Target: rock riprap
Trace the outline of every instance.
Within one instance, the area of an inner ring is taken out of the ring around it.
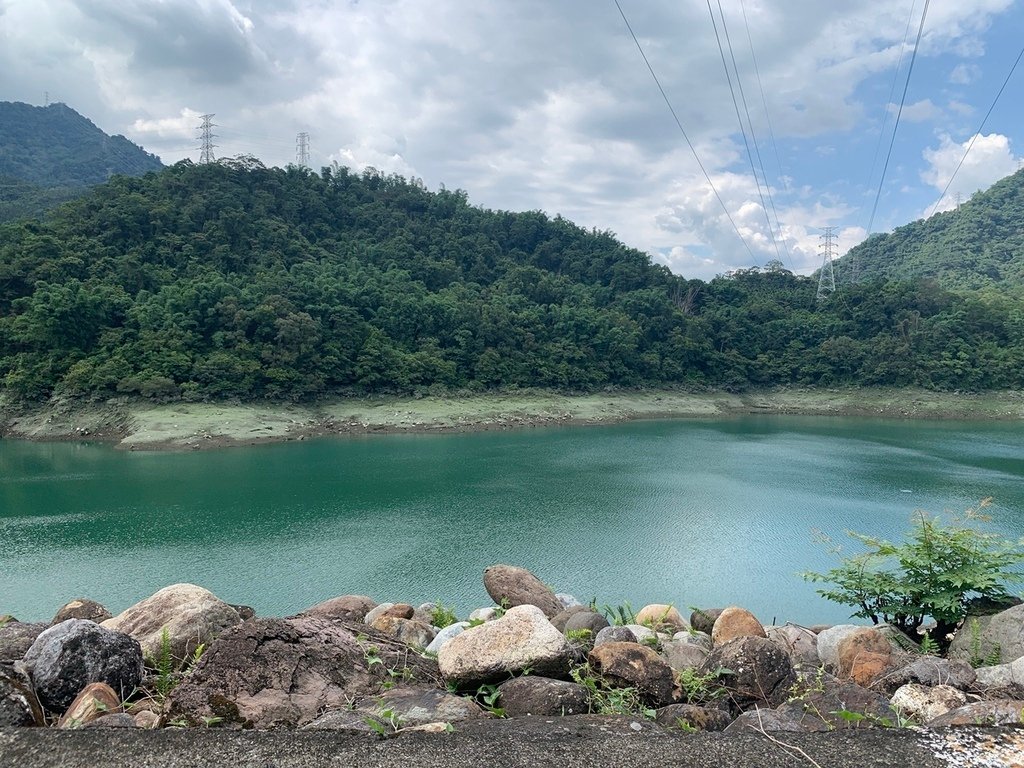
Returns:
[[[760,621],[748,610],[736,606],[732,606],[723,610],[716,619],[710,633],[713,646],[721,646],[741,637],[750,637],[767,638],[766,632]]]
[[[746,709],[754,705],[774,707],[784,702],[795,679],[793,667],[789,657],[778,645],[763,637],[741,637],[722,645],[716,646],[700,668],[701,674],[715,674],[722,670],[729,670],[720,675],[719,681],[728,691],[730,700],[740,709]]]
[[[141,682],[143,675],[143,657],[140,645],[133,637],[103,627],[91,621],[79,619],[69,619],[46,630],[39,635],[26,653],[23,662],[43,706],[53,712],[62,713],[88,683],[104,682],[122,697],[129,696]]]
[[[461,688],[472,687],[501,680],[529,669],[532,673],[543,676],[562,677],[568,674],[573,649],[563,634],[550,623],[541,609],[530,603],[511,608],[500,618],[466,630],[449,640],[438,652],[438,662],[441,674],[447,682]]]
[[[571,682],[530,675],[514,678],[501,684],[498,688],[499,695],[498,702],[506,717],[533,716],[557,716],[583,714],[589,712],[589,697],[586,689],[581,685]]]
[[[604,680],[618,687],[635,687],[644,701],[656,707],[668,705],[673,702],[673,672],[668,662],[652,649],[638,643],[610,642],[594,648],[588,655],[588,663]]]
[[[156,659],[161,653],[161,647],[165,632],[169,643],[171,656],[179,662],[188,658],[199,645],[207,644],[228,628],[239,624],[242,620],[235,609],[208,590],[192,584],[176,584],[164,588],[114,617],[103,622],[103,627],[130,635],[139,642],[147,659]]]

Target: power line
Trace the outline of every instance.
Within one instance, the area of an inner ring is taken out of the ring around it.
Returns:
[[[930,0],[925,0],[920,23],[908,70],[907,76],[895,122],[893,132],[880,179],[867,230],[870,235],[881,193],[891,156],[902,113],[905,103],[914,66],[928,11]]]
[[[775,238],[761,186],[754,164],[754,158],[740,112],[735,90],[716,23],[710,0],[707,0],[707,6],[714,30],[727,80],[735,112],[758,193],[762,206],[771,239],[778,257],[781,261],[781,255]],[[742,87],[739,83],[739,75],[732,49],[730,40],[729,47],[737,82],[742,97]],[[719,1],[719,9],[722,16],[722,24],[728,42],[729,38],[724,15]],[[744,97],[743,102],[749,124],[749,112]]]
[[[757,260],[746,241],[743,237],[722,198],[701,161],[678,116],[647,57],[618,0],[613,0],[640,54],[675,122],[705,178],[726,215],[735,232],[750,256],[756,262]]]
[[[749,46],[754,70],[764,110],[770,141],[779,169],[779,178],[782,183],[784,192],[789,192],[776,142],[767,101],[760,74],[749,25],[746,14],[744,1],[740,0],[740,5]],[[769,199],[775,219],[776,226],[781,236],[782,229],[771,192],[771,188],[768,183],[767,176],[762,162],[762,168],[769,194]],[[786,238],[782,237],[783,246],[788,260],[791,258]],[[755,147],[757,146],[755,138]],[[760,153],[758,155],[760,162]]]
[[[978,129],[972,137],[964,153],[960,159],[954,171],[943,190],[942,194],[939,199],[935,203],[929,216],[934,215],[938,206],[947,193],[949,188],[978,137],[983,129],[989,117],[994,109],[1006,86],[1012,76],[1024,53],[1024,47],[1022,47],[988,110],[985,115]]]

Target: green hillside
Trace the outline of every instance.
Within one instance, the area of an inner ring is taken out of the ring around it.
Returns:
[[[27,216],[35,216],[58,204],[81,194],[88,188],[119,174],[135,176],[163,168],[160,160],[122,136],[108,136],[90,121],[67,106],[59,103],[38,107],[18,102],[0,102],[0,222]]]
[[[943,286],[954,289],[976,289],[999,284],[1024,285],[1024,169],[1001,180],[985,191],[976,194],[958,208],[897,228],[893,233],[875,235],[853,249],[837,263],[837,273],[841,281],[849,280],[851,261],[856,260],[860,277],[866,280],[906,280],[924,278],[933,279]]]
[[[35,401],[50,397],[101,398],[125,394],[161,399],[299,399],[346,392],[435,393],[533,387],[591,391],[611,386],[715,386],[732,390],[778,384],[914,385],[944,389],[1020,388],[1024,383],[1024,296],[951,293],[925,281],[852,286],[824,305],[815,303],[816,282],[777,267],[744,270],[706,283],[674,275],[610,235],[537,212],[515,213],[474,208],[463,191],[429,191],[416,181],[335,167],[316,174],[301,168],[267,169],[251,158],[203,165],[186,162],[140,178],[119,176],[58,210],[46,221],[0,225],[0,381],[7,396]]]

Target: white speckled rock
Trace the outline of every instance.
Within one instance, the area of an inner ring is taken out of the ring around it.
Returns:
[[[470,626],[469,622],[457,622],[439,630],[435,637],[425,649],[427,653],[436,655],[445,644],[450,640],[461,633]]]
[[[924,724],[961,706],[966,703],[966,695],[955,688],[945,685],[930,687],[914,683],[910,683],[899,688],[891,697],[891,706],[902,714],[913,718],[917,723]]]

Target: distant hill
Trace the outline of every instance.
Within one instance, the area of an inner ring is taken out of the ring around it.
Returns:
[[[944,287],[952,289],[979,289],[999,284],[1024,285],[1024,169],[1001,180],[985,191],[976,194],[959,208],[899,227],[892,233],[872,236],[837,262],[837,274],[844,283],[851,273],[850,263],[856,258],[860,279],[866,281],[931,278]]]
[[[138,176],[164,167],[160,160],[123,136],[109,136],[86,118],[62,103],[39,107],[17,102],[0,102],[0,221],[38,215],[49,208],[78,196],[91,187],[105,182],[114,175]]]

